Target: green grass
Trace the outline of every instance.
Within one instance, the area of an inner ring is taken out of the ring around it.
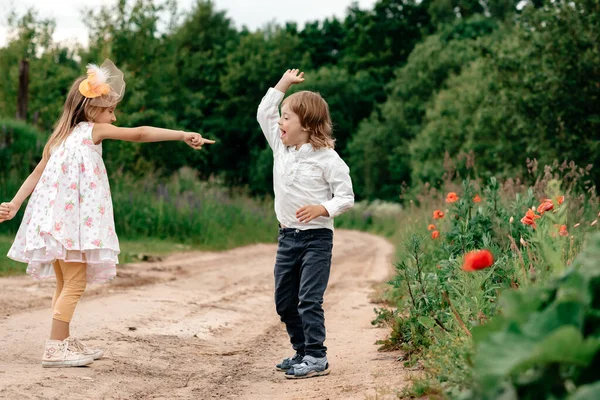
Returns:
[[[0,276],[6,276],[20,274],[25,273],[26,265],[9,259],[6,255],[8,251],[11,246],[14,239],[14,235],[0,235]]]
[[[217,182],[204,182],[197,179],[195,172],[189,169],[183,169],[168,179],[159,179],[150,175],[142,179],[119,175],[110,179],[115,218],[115,230],[119,236],[121,248],[120,263],[138,261],[138,254],[163,255],[184,250],[224,250],[255,243],[268,243],[277,241],[277,224],[272,199],[252,199],[242,190],[227,189]],[[6,257],[20,223],[25,209],[25,204],[14,219],[0,225],[0,276],[24,273],[26,268],[25,264],[14,262]],[[0,175],[0,199],[11,198],[22,183],[14,174]]]
[[[119,256],[119,262],[123,264],[135,262],[139,262],[144,256],[164,256],[178,252],[197,250],[215,250],[214,246],[209,246],[198,244],[186,244],[171,240],[164,240],[153,238],[148,239],[120,240],[121,252]],[[13,242],[14,236],[4,234],[0,236],[0,277],[24,274],[26,270],[26,264],[14,261],[5,256]]]

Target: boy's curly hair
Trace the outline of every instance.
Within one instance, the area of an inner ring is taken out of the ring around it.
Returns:
[[[333,127],[327,103],[319,93],[308,91],[301,91],[288,96],[283,103],[287,105],[291,111],[298,116],[302,127],[309,131],[309,141],[314,149],[327,148],[335,148],[335,140],[332,135],[332,131]]]

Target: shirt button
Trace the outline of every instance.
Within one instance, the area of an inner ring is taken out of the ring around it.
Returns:
[[[296,229],[295,232],[298,233],[301,231],[298,229]]]

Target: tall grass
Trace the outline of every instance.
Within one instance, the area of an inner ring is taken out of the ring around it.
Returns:
[[[275,242],[277,234],[277,223],[271,199],[252,199],[241,190],[233,190],[225,188],[217,182],[201,182],[191,169],[183,169],[169,179],[162,180],[150,175],[141,181],[126,175],[118,175],[111,177],[111,190],[114,208],[116,231],[121,241],[123,254],[121,262],[129,261],[138,252],[157,253],[156,249],[160,248],[159,253],[165,253],[186,249],[222,250],[254,243]],[[24,270],[23,266],[4,257],[20,223],[25,206],[24,204],[18,215],[12,220],[0,225],[0,275]],[[0,189],[0,199],[11,199],[23,182],[15,171],[4,175]],[[144,245],[144,243],[162,243],[162,245]]]

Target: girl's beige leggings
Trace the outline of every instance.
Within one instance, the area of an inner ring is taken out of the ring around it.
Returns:
[[[53,315],[54,319],[69,323],[71,320],[76,306],[86,287],[86,263],[78,263],[66,262],[58,259],[53,265],[56,277],[56,290],[52,301]]]

